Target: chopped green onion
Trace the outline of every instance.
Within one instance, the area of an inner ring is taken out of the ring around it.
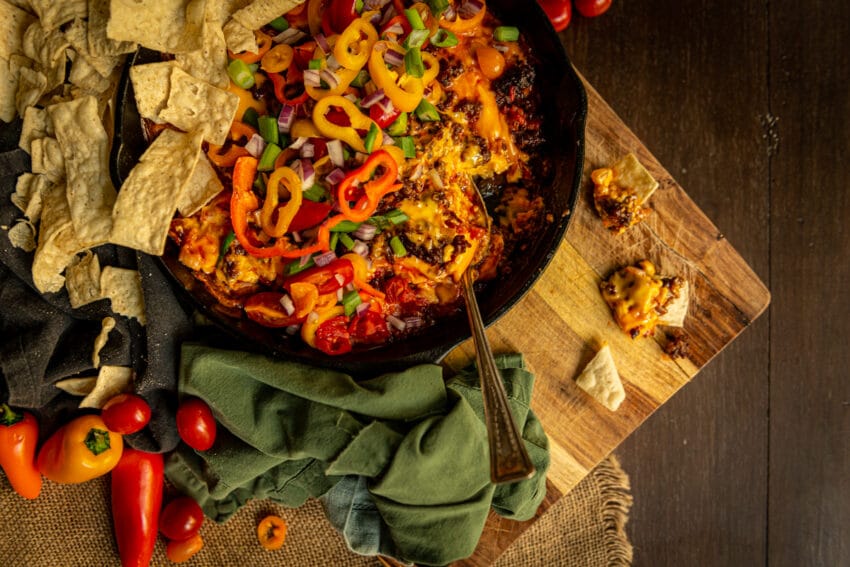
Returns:
[[[308,63],[308,69],[317,70],[321,70],[322,68],[323,59],[319,58],[315,58],[317,59],[311,59]]]
[[[359,14],[361,14],[363,10],[364,6],[364,4],[363,0],[355,0],[355,11]]]
[[[354,248],[355,244],[354,240],[346,233],[339,233],[339,240],[348,251],[350,251]]]
[[[261,156],[258,166],[258,171],[269,171],[273,169],[275,161],[281,152],[282,150],[279,146],[273,143],[266,144],[266,146]]]
[[[429,37],[430,31],[426,29],[421,30],[412,30],[408,36],[405,40],[403,44],[405,48],[421,48]]]
[[[404,212],[398,209],[394,209],[383,215],[386,219],[395,225],[397,225],[407,221],[410,218]]]
[[[345,146],[343,146],[343,155],[344,161],[346,161],[350,159],[352,155],[348,148]]]
[[[422,30],[426,29],[425,25],[419,12],[414,8],[404,9],[404,13],[408,20],[413,30]]]
[[[282,17],[278,17],[268,23],[272,28],[279,32],[284,31],[290,27],[289,23],[286,19]]]
[[[404,246],[398,236],[393,236],[390,240],[390,246],[393,252],[396,257],[403,257],[407,255],[407,252]]]
[[[440,116],[435,106],[423,98],[417,107],[414,112],[419,120],[424,121],[440,121]]]
[[[448,0],[426,0],[432,14],[437,17],[444,11],[448,8],[449,4]]]
[[[266,183],[263,175],[257,175],[253,184],[254,189],[262,196],[265,196],[266,188]]]
[[[399,136],[404,134],[407,132],[408,124],[408,115],[406,112],[402,112],[387,128],[387,133],[393,136]]]
[[[346,233],[355,231],[362,223],[352,221],[348,220],[342,220],[330,229],[331,232]]]
[[[497,26],[494,31],[494,37],[497,41],[504,42],[513,42],[518,40],[520,34],[518,28],[513,26]]]
[[[423,61],[422,61],[420,49],[416,47],[408,49],[404,57],[405,68],[408,75],[417,78],[423,78],[425,69]]]
[[[254,76],[248,65],[244,62],[238,59],[234,59],[228,64],[227,71],[230,78],[237,86],[243,89],[248,89],[254,86],[255,81]]]
[[[369,73],[365,69],[361,69],[355,77],[350,84],[357,88],[361,88],[365,86],[369,81],[371,79]]]
[[[232,229],[227,235],[222,242],[220,249],[219,262],[223,259],[229,249],[231,244],[236,239],[236,235]]]
[[[306,190],[301,193],[303,198],[311,201],[318,202],[322,201],[326,198],[328,194],[326,190],[322,185],[316,183]]]
[[[285,148],[289,146],[291,143],[291,138],[286,134],[280,133],[279,136],[279,144],[281,148]]]
[[[341,233],[336,233],[332,232],[330,237],[329,246],[330,250],[335,250],[338,244],[339,240],[339,234]]]
[[[278,122],[274,116],[260,116],[258,120],[260,134],[267,143],[278,144],[280,143],[279,137]]]
[[[431,37],[431,43],[438,47],[453,47],[458,45],[458,38],[452,31],[441,28]]]
[[[285,270],[286,275],[291,276],[315,266],[313,256],[310,256],[307,262],[302,265],[302,263],[300,258],[293,261],[286,265]]]
[[[347,292],[343,295],[342,302],[344,312],[346,316],[351,316],[355,312],[356,308],[362,301],[359,294],[356,290],[352,290]]]
[[[372,151],[380,131],[380,128],[373,122],[372,122],[369,129],[364,141],[365,148],[367,153],[372,153]]]
[[[412,158],[416,157],[416,152],[414,140],[411,136],[404,136],[402,137],[396,138],[396,143],[400,146],[404,153],[404,158]]]
[[[242,122],[251,126],[258,130],[259,127],[258,120],[259,116],[257,111],[253,108],[249,107],[244,111],[242,118]]]
[[[260,66],[259,63],[252,63],[247,65],[252,74],[257,72],[258,71]]]

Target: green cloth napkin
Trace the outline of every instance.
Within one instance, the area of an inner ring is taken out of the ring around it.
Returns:
[[[307,498],[325,495],[344,478],[362,478],[383,523],[380,532],[390,540],[376,546],[403,561],[438,566],[470,555],[477,546],[489,508],[508,518],[520,520],[531,518],[545,495],[545,474],[549,464],[548,443],[541,425],[529,408],[534,376],[525,369],[520,355],[500,356],[499,361],[512,409],[538,473],[529,480],[496,487],[490,483],[488,449],[481,394],[474,368],[466,369],[445,383],[441,366],[429,364],[359,382],[343,373],[270,358],[262,355],[217,349],[197,344],[183,345],[179,385],[180,394],[201,397],[211,406],[220,427],[214,448],[200,454],[181,444],[166,462],[168,480],[198,501],[208,516],[224,521],[250,498],[269,499],[289,507],[301,506]]]

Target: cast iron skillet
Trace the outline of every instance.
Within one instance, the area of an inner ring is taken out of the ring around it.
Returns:
[[[487,7],[504,22],[518,27],[542,63],[537,76],[542,89],[546,136],[553,166],[551,179],[542,190],[547,212],[551,212],[555,221],[545,225],[528,248],[511,259],[511,276],[497,280],[482,288],[478,297],[485,323],[489,325],[515,305],[534,284],[556,252],[569,223],[579,189],[584,154],[584,131],[587,108],[586,94],[547,18],[536,2],[518,2],[511,0],[490,0]],[[162,263],[180,293],[188,294],[190,303],[240,342],[239,347],[268,352],[278,357],[341,370],[357,376],[365,376],[425,362],[439,362],[451,349],[470,336],[465,313],[460,313],[415,336],[387,345],[366,350],[355,350],[345,355],[333,357],[307,346],[297,337],[288,337],[281,330],[264,328],[246,319],[236,320],[222,313],[217,303],[176,259],[173,248],[162,257]],[[160,60],[157,54],[143,50],[127,63],[118,95],[115,141],[111,158],[111,171],[116,187],[120,185],[145,149],[146,145],[129,78],[129,66]],[[535,323],[529,321],[529,331]]]

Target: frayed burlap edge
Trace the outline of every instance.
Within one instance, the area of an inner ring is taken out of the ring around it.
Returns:
[[[630,509],[633,503],[629,478],[614,455],[599,464],[592,474],[601,490],[604,499],[601,514],[604,527],[604,539],[608,560],[608,565],[612,567],[631,566],[633,559],[633,549],[625,531],[625,526],[628,521]]]

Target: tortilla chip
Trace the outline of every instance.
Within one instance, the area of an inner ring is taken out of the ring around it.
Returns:
[[[601,348],[576,379],[576,384],[597,401],[612,411],[616,411],[625,398],[625,391],[615,366],[609,345],[605,345]]]
[[[159,114],[160,118],[187,132],[205,130],[204,139],[213,144],[222,145],[226,139],[238,107],[239,99],[235,93],[225,91],[193,77],[175,66],[171,73],[169,95],[166,106]]]
[[[88,50],[90,55],[97,56],[114,56],[134,52],[137,48],[137,43],[130,41],[114,41],[107,36],[107,27],[110,15],[110,0],[89,0],[88,5]]]
[[[76,257],[66,269],[65,286],[69,296],[71,307],[75,309],[99,300],[104,297],[101,293],[100,282],[101,270],[98,256],[87,250],[82,257]]]
[[[48,83],[48,79],[46,75],[27,66],[21,65],[18,71],[18,84],[15,96],[15,102],[18,115],[23,116],[27,107],[34,106],[47,91]]]
[[[4,3],[10,4],[27,12],[31,14],[35,17],[35,14],[30,2],[30,0],[2,0],[6,2]]]
[[[93,367],[97,368],[100,367],[100,352],[107,343],[109,334],[115,327],[116,323],[115,319],[111,317],[107,317],[102,320],[102,326],[101,331],[94,341],[94,346],[92,356]]]
[[[69,44],[67,38],[62,34],[46,30],[37,20],[27,28],[22,41],[22,51],[24,55],[31,59],[49,76],[61,64],[63,75],[65,64],[65,51]]]
[[[16,65],[13,70],[11,63],[4,59],[0,58],[0,120],[8,123],[14,120],[17,115],[16,98],[16,94],[18,86],[18,69]]]
[[[166,128],[147,149],[122,186],[113,211],[114,227],[110,238],[111,242],[146,252],[153,255],[160,255],[164,252],[168,231],[183,187],[191,177],[200,153],[201,135],[197,133],[185,134]]]
[[[74,59],[68,78],[69,82],[79,88],[83,96],[88,95],[96,96],[109,90],[112,85],[112,81],[108,78],[103,77],[91,64],[83,55],[77,55]]]
[[[22,211],[31,222],[36,223],[40,220],[43,202],[43,196],[47,188],[50,184],[45,175],[35,175],[31,173],[24,173],[18,177],[16,184],[16,191],[12,194],[11,199],[12,203]]]
[[[636,196],[639,204],[644,204],[651,196],[659,186],[659,184],[639,161],[633,153],[629,153],[610,167],[615,171],[615,178],[620,186],[631,188]]]
[[[15,224],[8,230],[7,235],[12,246],[23,250],[26,252],[31,252],[36,249],[36,229],[32,222],[25,219],[18,219]]]
[[[259,53],[259,48],[255,36],[252,30],[247,28],[240,23],[231,19],[225,25],[223,29],[227,48],[235,53],[247,52],[254,53]]]
[[[23,119],[21,135],[19,139],[19,147],[23,149],[29,154],[31,154],[30,146],[33,139],[45,137],[54,137],[53,127],[48,115],[44,109],[33,107],[28,107],[23,115]]]
[[[228,62],[227,48],[223,31],[220,27],[210,22],[206,22],[204,26],[202,49],[184,54],[177,54],[175,58],[178,65],[189,74],[222,89],[226,89],[229,84],[229,77],[226,70]]]
[[[107,26],[107,37],[114,40],[135,42],[150,49],[176,54],[202,49],[201,40],[204,18],[205,0],[111,0],[111,13]]]
[[[248,29],[255,30],[260,28],[274,19],[288,12],[293,8],[302,4],[305,0],[255,0],[245,7],[239,10],[233,14],[232,18]]]
[[[0,58],[8,61],[13,54],[23,54],[22,45],[24,34],[27,29],[36,19],[29,13],[5,2],[0,1]]]
[[[658,324],[674,327],[682,327],[688,312],[689,300],[689,284],[685,279],[680,287],[678,297],[674,297],[665,307],[666,313],[658,317]]]
[[[48,30],[54,30],[64,24],[78,18],[83,18],[87,17],[88,9],[88,0],[30,0],[31,6],[39,17],[41,21],[41,25]]]
[[[85,21],[77,19],[73,23],[65,32],[66,37],[78,55],[85,59],[89,65],[97,71],[101,76],[105,78],[110,76],[121,61],[121,56],[115,55],[97,55],[92,53],[89,48],[88,38],[89,36],[88,25]]]
[[[76,237],[66,196],[66,189],[64,185],[52,185],[44,193],[42,215],[38,240],[32,267],[33,283],[41,293],[57,292],[62,289],[64,282],[62,273],[78,252],[86,248],[80,244]]]
[[[102,408],[105,403],[118,394],[132,391],[134,375],[132,368],[115,366],[101,366],[94,387],[79,404],[79,408]]]
[[[252,0],[208,0],[207,5],[207,13],[206,17],[207,21],[216,24],[221,28],[227,22],[234,13],[250,4]]]
[[[136,318],[141,325],[146,325],[146,320],[144,300],[141,284],[141,278],[139,272],[135,270],[107,266],[101,271],[100,286],[102,296],[110,299],[112,311],[129,318]]]
[[[109,141],[101,119],[97,100],[90,95],[73,101],[49,106],[48,111],[53,123],[56,136],[64,156],[68,187],[67,198],[76,235],[85,248],[96,246],[107,242],[111,228],[111,213],[117,195],[109,177]]]
[[[63,153],[58,141],[54,138],[48,137],[34,139],[31,143],[31,169],[34,174],[44,174],[51,183],[59,183],[65,179],[65,167]]]
[[[182,190],[177,201],[177,209],[182,216],[188,217],[193,215],[223,190],[223,186],[216,172],[205,155],[201,152],[198,162],[192,175]]]
[[[89,394],[94,388],[97,381],[97,377],[80,377],[78,378],[70,378],[59,381],[53,385],[71,395],[83,397]]]
[[[132,66],[130,70],[130,77],[133,88],[136,104],[141,117],[151,120],[157,123],[165,122],[159,115],[166,105],[170,88],[172,70],[178,66],[175,60]]]

